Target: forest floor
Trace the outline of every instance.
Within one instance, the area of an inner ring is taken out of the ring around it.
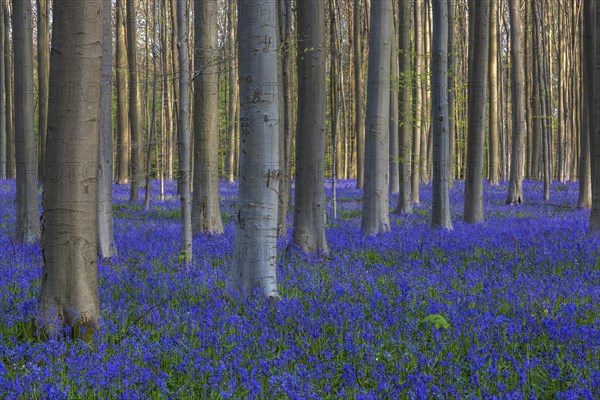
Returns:
[[[464,184],[457,182],[451,190],[453,232],[430,229],[431,185],[422,185],[421,204],[410,217],[391,215],[391,232],[363,239],[360,234],[361,199],[353,181],[338,182],[339,219],[332,221],[330,203],[327,232],[331,255],[327,258],[307,256],[289,244],[292,221],[287,237],[280,241],[278,276],[282,301],[272,303],[259,296],[245,299],[225,295],[225,285],[232,258],[235,227],[232,218],[238,186],[223,183],[221,192],[225,234],[218,237],[194,237],[194,264],[188,268],[180,264],[180,212],[173,181],[167,184],[168,199],[160,200],[155,190],[150,211],[128,204],[128,187],[115,185],[115,235],[120,257],[100,263],[101,331],[91,343],[65,339],[41,341],[31,332],[40,286],[41,263],[39,247],[14,244],[12,238],[15,220],[15,182],[0,180],[0,398],[81,398],[328,399],[479,398],[600,399],[600,235],[589,236],[586,231],[590,211],[574,209],[577,199],[577,184],[552,184],[551,205],[543,204],[541,183],[524,182],[525,206],[505,206],[506,184],[485,188],[485,223],[470,226],[462,222]],[[398,195],[392,195],[389,206],[394,210]]]

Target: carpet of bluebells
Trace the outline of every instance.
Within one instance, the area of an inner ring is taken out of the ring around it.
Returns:
[[[173,182],[167,184],[167,197],[161,201],[155,191],[150,211],[127,203],[128,187],[115,185],[114,211],[119,258],[100,263],[101,331],[91,343],[68,339],[39,340],[31,331],[40,286],[41,262],[38,247],[18,245],[11,239],[15,220],[15,187],[13,181],[0,181],[0,398],[47,399],[145,398],[268,399],[476,399],[600,399],[600,237],[586,234],[589,211],[576,209],[577,184],[553,184],[551,205],[543,202],[541,183],[524,182],[526,206],[505,206],[506,184],[485,188],[485,223],[470,226],[462,222],[464,185],[456,182],[451,191],[453,232],[430,229],[431,186],[422,186],[421,203],[412,216],[391,216],[391,232],[375,237],[360,237],[361,193],[352,181],[338,183],[338,219],[332,220],[330,203],[327,233],[331,254],[328,258],[309,257],[290,244],[292,220],[286,237],[279,242],[278,276],[282,301],[270,301],[258,296],[243,299],[226,293],[225,285],[232,259],[237,185],[221,184],[225,235],[218,237],[195,236],[193,267],[180,264],[180,212]],[[398,196],[391,196],[390,207],[394,209]]]

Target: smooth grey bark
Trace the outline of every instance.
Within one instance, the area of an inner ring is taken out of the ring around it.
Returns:
[[[354,45],[354,77],[355,119],[356,152],[357,168],[357,189],[362,189],[364,185],[365,127],[363,105],[362,68],[362,54],[361,15],[361,0],[354,0],[353,5],[354,31],[353,43]]]
[[[13,60],[11,56],[10,25],[10,13],[9,8],[10,0],[2,0],[4,9],[4,21],[2,26],[4,30],[5,51],[4,55],[5,79],[5,84],[4,88],[5,92],[6,112],[6,134],[7,138],[6,149],[6,173],[8,179],[14,179],[16,175],[15,144],[14,116],[13,99],[13,79],[12,75],[13,67]]]
[[[391,46],[393,30],[393,11],[392,2],[384,1],[371,1],[371,28],[369,40],[369,58],[366,121],[366,129],[364,175],[363,206],[362,224],[361,229],[363,236],[374,235],[390,230],[388,203],[389,167],[389,131]]]
[[[59,335],[64,326],[73,326],[79,330],[79,337],[93,338],[90,334],[98,327],[99,308],[97,257],[97,191],[100,115],[100,90],[89,92],[90,87],[100,88],[101,82],[103,27],[103,2],[94,3],[92,8],[85,2],[60,2],[54,2],[53,10],[52,45],[50,76],[50,87],[57,88],[74,87],[73,96],[53,95],[49,103],[48,135],[43,200],[43,214],[41,247],[44,261],[38,312],[38,323],[47,333]]]
[[[6,79],[4,63],[5,61],[4,56],[6,49],[5,47],[4,32],[5,17],[4,2],[0,0],[0,179],[7,179],[7,139],[8,133],[6,127],[6,102],[5,83]]]
[[[415,47],[414,61],[415,65],[414,94],[414,113],[413,126],[414,132],[412,144],[411,184],[411,201],[414,206],[420,204],[420,192],[421,174],[425,172],[421,170],[421,157],[426,155],[421,155],[421,136],[425,134],[422,129],[424,123],[422,116],[423,99],[422,84],[424,68],[423,55],[422,5],[420,0],[414,0],[414,23],[415,39],[414,49]]]
[[[37,167],[36,163],[37,155],[37,148],[34,135],[34,94],[33,71],[32,8],[30,0],[13,0],[13,14],[14,72],[15,142],[16,166],[16,206],[17,210],[15,231],[17,242],[30,243],[38,241],[40,233],[39,226],[38,196],[36,183]]]
[[[475,223],[483,221],[484,217],[483,198],[484,168],[484,153],[486,126],[487,90],[489,58],[489,20],[490,0],[479,0],[473,4],[473,24],[469,26],[474,30],[471,35],[473,48],[469,55],[468,102],[467,150],[465,184],[464,213],[463,219],[468,223]]]
[[[229,182],[234,182],[236,174],[235,167],[235,162],[237,125],[236,120],[238,105],[238,91],[236,41],[236,25],[235,21],[237,17],[237,13],[236,8],[237,0],[228,0],[228,25],[229,29],[228,38],[228,49],[229,53],[228,66],[229,92],[227,140],[228,142],[225,165],[225,175]]]
[[[584,0],[583,7],[583,27],[582,70],[583,102],[583,116],[580,149],[579,191],[578,208],[592,208],[591,151],[590,137],[595,133],[594,102],[594,62],[595,52],[594,43],[595,15],[594,2],[591,0]]]
[[[116,0],[116,7],[115,11],[116,17],[115,34],[116,52],[115,56],[116,70],[115,74],[116,80],[116,135],[117,147],[116,162],[117,166],[116,175],[116,182],[120,184],[129,183],[129,172],[131,151],[130,134],[128,116],[128,109],[129,105],[127,100],[128,72],[126,44],[126,19],[124,0]]]
[[[189,11],[187,8],[187,0],[177,0],[176,14],[178,37],[177,45],[178,49],[179,82],[179,103],[178,116],[179,138],[179,169],[177,182],[178,184],[182,214],[182,247],[181,254],[186,264],[191,264],[193,259],[191,202],[190,185],[190,177],[191,135],[189,123],[189,92],[191,82],[189,52],[188,25]]]
[[[400,179],[399,174],[399,105],[398,99],[399,87],[398,51],[395,30],[392,35],[391,60],[391,73],[390,100],[389,133],[389,193],[399,193],[399,183]]]
[[[50,9],[49,0],[37,0],[37,35],[38,83],[38,178],[39,182],[43,182],[43,171],[46,143],[47,122],[48,112],[49,72],[49,64],[50,58],[49,53],[50,49],[49,40],[49,19]]]
[[[600,36],[600,6],[600,2],[593,1],[594,5],[585,4],[584,9],[585,10],[584,17],[589,24],[595,26],[593,37],[593,41],[595,45],[594,57],[589,57],[586,64],[589,71],[593,70],[594,73],[593,78],[593,111],[594,115],[593,122],[593,130],[590,136],[591,154],[592,199],[592,205],[589,223],[589,229],[592,233],[600,231],[600,128],[600,46],[598,43]],[[592,17],[592,11],[595,15],[595,18]]]
[[[281,90],[279,90],[280,98],[280,120],[279,127],[280,131],[279,153],[280,167],[284,174],[280,182],[279,194],[278,223],[278,236],[287,236],[287,218],[291,200],[291,183],[292,145],[294,130],[294,124],[293,59],[294,39],[292,35],[293,19],[294,12],[292,8],[292,2],[285,0],[278,0],[279,20],[278,28],[281,39],[281,53],[280,78],[282,85]]]
[[[127,26],[127,55],[129,74],[129,107],[128,111],[130,132],[130,141],[131,145],[130,150],[130,203],[137,201],[139,196],[140,179],[143,173],[141,166],[141,131],[142,127],[140,106],[141,106],[136,55],[136,47],[137,41],[136,36],[136,15],[135,0],[125,0],[127,12],[126,20]]]
[[[97,185],[97,200],[98,204],[97,211],[97,233],[97,243],[98,256],[102,258],[109,258],[118,255],[114,237],[114,226],[112,210],[112,203],[113,143],[112,104],[112,56],[113,52],[112,45],[111,2],[106,2],[103,8],[102,72],[101,77],[100,120],[98,161],[99,165],[99,173]]]
[[[449,138],[448,180],[451,186],[454,179],[454,160],[455,134],[455,108],[456,96],[455,91],[456,83],[456,68],[455,45],[455,15],[456,5],[454,1],[448,3],[448,88],[448,104],[449,126],[448,132]]]
[[[195,47],[194,68],[195,74],[193,103],[194,149],[195,154],[194,162],[192,222],[192,232],[213,235],[222,234],[224,230],[222,221],[219,194],[218,163],[219,130],[218,111],[219,98],[218,65],[219,52],[218,39],[218,0],[195,0],[194,15],[194,27]]]
[[[524,145],[527,127],[526,124],[525,107],[524,66],[524,55],[521,40],[522,36],[521,31],[521,21],[519,5],[519,0],[509,0],[509,14],[511,26],[510,35],[510,53],[512,62],[511,75],[512,111],[512,151],[510,163],[510,179],[507,199],[505,204],[519,204],[523,203],[523,189],[522,185],[524,170]]]
[[[433,163],[432,202],[432,227],[437,227],[449,230],[453,229],[450,213],[448,171],[449,147],[448,126],[449,126],[447,93],[448,75],[447,55],[448,47],[448,0],[432,0],[433,14],[432,52],[431,75],[431,92],[432,96],[431,115],[433,138]]]
[[[328,248],[325,235],[325,214],[326,210],[325,187],[325,136],[326,84],[326,63],[327,57],[326,38],[326,14],[324,1],[307,1],[298,3],[297,15],[298,21],[297,43],[298,51],[297,67],[298,83],[298,102],[296,138],[296,179],[293,239],[306,253],[328,253]]]
[[[266,297],[279,297],[276,273],[277,249],[278,197],[279,181],[282,177],[279,162],[279,117],[277,88],[278,84],[278,48],[279,44],[277,14],[261,13],[251,13],[257,8],[272,9],[273,3],[268,0],[238,0],[239,67],[241,103],[240,114],[241,126],[240,139],[241,143],[239,188],[233,263],[228,286],[246,296],[259,289]]]
[[[152,93],[151,104],[150,121],[147,120],[146,130],[149,131],[146,147],[145,178],[145,184],[144,207],[146,211],[150,209],[152,157],[152,148],[155,143],[156,131],[156,104],[157,82],[157,60],[158,56],[156,35],[157,31],[156,22],[156,0],[152,0],[152,63],[153,67],[152,74]],[[149,81],[149,67],[147,61],[147,71],[146,76]],[[148,37],[147,36],[146,44],[146,48],[149,53]],[[160,161],[157,159],[157,169],[159,169],[158,165]],[[150,23],[147,23],[147,33]],[[148,84],[146,81],[146,88]]]
[[[400,125],[399,144],[399,173],[400,177],[399,198],[395,212],[401,214],[412,214],[411,191],[411,135],[412,131],[411,102],[410,96],[413,89],[413,81],[411,64],[412,52],[410,40],[411,2],[407,1],[400,1],[399,4],[399,71],[400,82],[399,105],[399,121]]]
[[[498,58],[499,54],[498,49],[498,5],[499,0],[491,0],[489,18],[489,72],[488,70],[489,82],[488,90],[489,92],[489,137],[488,178],[490,184],[495,185],[499,183],[500,168],[499,147],[500,116],[499,111],[498,82]]]

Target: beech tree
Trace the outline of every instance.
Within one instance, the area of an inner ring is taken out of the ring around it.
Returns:
[[[508,192],[507,204],[521,204],[523,201],[523,190],[522,185],[524,170],[524,142],[527,129],[525,111],[524,64],[524,55],[521,40],[521,21],[519,0],[508,0],[511,26],[510,33],[510,51],[512,67],[511,69],[512,119],[512,151],[510,167],[510,180]]]
[[[449,145],[448,128],[449,124],[447,91],[448,77],[447,51],[448,47],[448,0],[433,0],[433,23],[431,81],[431,93],[432,97],[431,116],[433,135],[433,165],[432,202],[432,226],[452,230],[452,223],[450,215],[449,190],[449,185],[447,168],[449,168]]]
[[[325,121],[326,99],[326,66],[327,52],[325,40],[326,30],[326,20],[325,1],[304,1],[298,3],[298,35],[297,39],[298,53],[297,67],[298,75],[298,111],[296,137],[296,183],[293,239],[304,251],[319,253],[328,251],[325,233],[325,213],[326,209],[325,188]]]
[[[179,138],[179,159],[178,188],[182,213],[182,247],[181,254],[186,264],[190,264],[193,258],[192,235],[191,201],[190,186],[190,176],[191,136],[189,124],[189,102],[190,72],[188,31],[188,24],[189,14],[186,0],[177,0],[177,25],[178,36],[177,40],[179,67],[179,91],[180,97],[178,114]]]
[[[238,8],[239,61],[238,65],[240,80],[240,120],[241,124],[240,141],[240,170],[237,212],[235,213],[236,229],[234,248],[234,257],[228,285],[244,295],[250,294],[255,290],[259,290],[267,297],[279,297],[276,273],[277,247],[278,197],[279,181],[282,175],[279,164],[279,117],[277,88],[278,84],[278,14],[274,8],[275,2],[268,0],[239,0]]]
[[[141,168],[141,132],[142,128],[138,74],[136,50],[137,41],[136,26],[136,14],[135,0],[124,0],[126,3],[127,15],[126,19],[127,23],[127,55],[129,74],[129,114],[130,132],[131,136],[130,141],[131,145],[130,150],[130,178],[131,182],[130,191],[130,197],[129,201],[132,203],[138,200],[139,195],[140,179],[143,172]]]
[[[38,140],[39,144],[38,161],[38,179],[42,182],[46,142],[48,105],[49,79],[49,56],[50,50],[49,39],[49,28],[50,0],[37,0],[37,45],[38,73]]]
[[[74,326],[76,336],[90,338],[89,334],[97,329],[99,313],[97,258],[97,187],[100,116],[100,98],[103,32],[103,2],[92,3],[56,1],[53,8],[52,47],[50,70],[50,87],[66,90],[71,87],[75,89],[71,96],[57,94],[49,100],[48,133],[43,200],[42,248],[43,266],[38,322],[48,334],[58,334],[64,326]]]
[[[217,19],[218,4],[217,0],[195,0],[194,15],[194,28],[195,46],[194,69],[195,73],[193,106],[194,132],[194,161],[192,227],[194,232],[199,232],[209,234],[222,234],[223,230],[219,195],[218,156],[219,131],[218,126],[218,75],[219,63],[218,32]]]
[[[470,53],[469,62],[468,113],[468,128],[464,207],[464,220],[469,223],[476,223],[484,220],[483,199],[484,167],[484,151],[486,127],[487,83],[488,77],[489,27],[489,20],[490,0],[480,0],[472,3],[473,16],[473,23],[469,27],[474,30],[471,35],[473,49]]]
[[[36,179],[37,170],[36,166],[37,150],[34,134],[34,94],[33,71],[32,8],[31,0],[13,0],[13,12],[14,74],[15,140],[17,189],[16,205],[17,209],[16,222],[16,238],[18,242],[31,243],[37,241],[40,235],[39,225],[38,198]]]
[[[363,204],[362,227],[362,235],[374,235],[382,232],[389,231],[388,193],[389,171],[388,165],[389,151],[390,72],[391,45],[393,30],[393,9],[391,1],[372,1],[371,6],[371,29],[369,41],[369,58],[366,121]]]

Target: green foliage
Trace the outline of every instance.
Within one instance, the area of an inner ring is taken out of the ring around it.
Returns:
[[[422,322],[432,324],[436,329],[440,329],[445,330],[450,329],[450,325],[444,316],[440,314],[430,314],[424,318]]]

